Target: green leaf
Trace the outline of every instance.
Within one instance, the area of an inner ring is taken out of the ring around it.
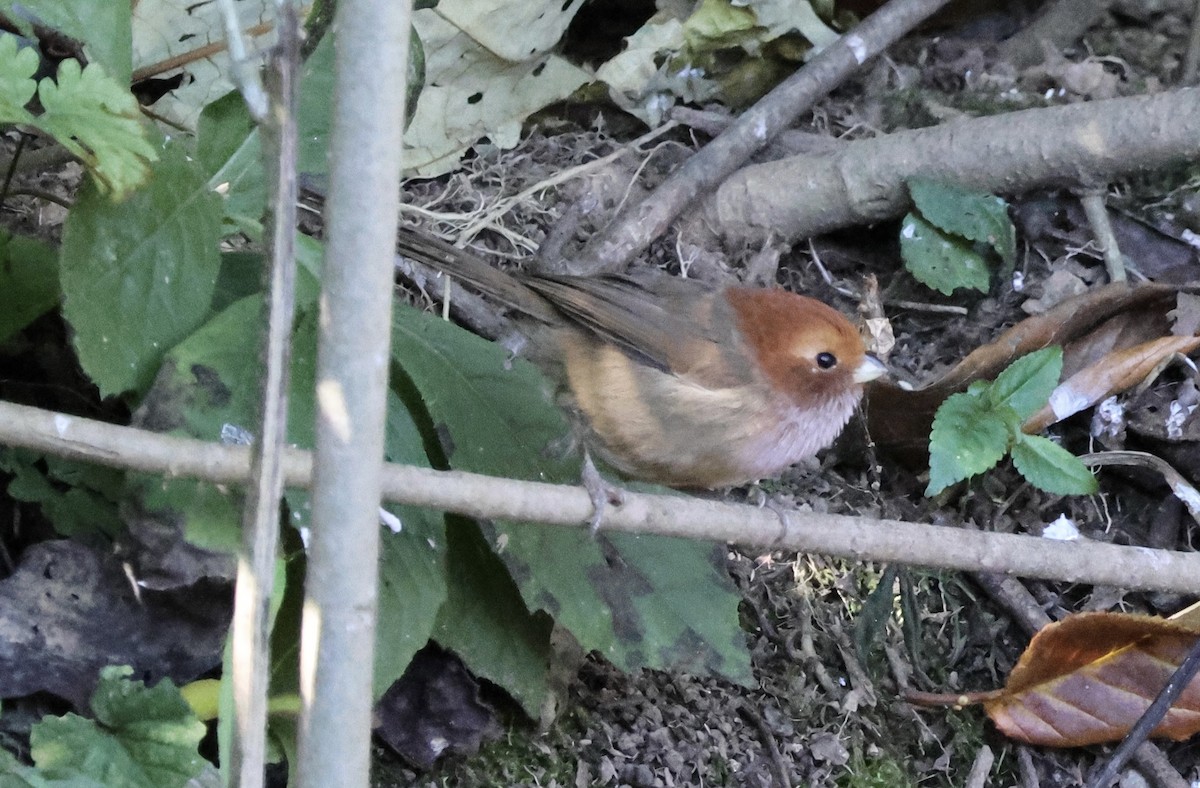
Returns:
[[[40,240],[14,236],[0,231],[0,344],[57,304],[60,297],[57,251]],[[11,36],[2,36],[0,40],[1,49]]]
[[[1095,477],[1079,458],[1047,438],[1021,434],[1012,449],[1012,458],[1015,466],[1022,476],[1039,488],[1051,493],[1061,495],[1085,495],[1097,492],[1098,484]]]
[[[1015,229],[1007,213],[1007,203],[997,196],[968,190],[956,185],[923,179],[914,179],[908,182],[908,187],[915,205],[923,218],[946,233],[991,246],[1007,265],[1015,262]]]
[[[36,49],[32,47],[18,47],[18,37],[13,35],[5,35],[0,38],[0,123],[10,123],[27,124],[35,120],[25,107],[37,89],[36,81],[32,78],[39,66],[39,58]]]
[[[645,667],[699,675],[715,675],[750,687],[754,676],[737,612],[742,599],[728,579],[725,545],[647,534],[613,534],[607,537],[620,556],[595,586],[609,604],[619,640],[608,658],[628,672]]]
[[[166,351],[195,330],[207,316],[219,268],[219,204],[184,151],[172,143],[148,186],[118,205],[103,198],[94,187],[85,185],[66,222],[60,258],[64,316],[73,329],[80,363],[105,396],[132,390],[144,390],[150,383]]]
[[[989,284],[989,272],[986,262],[964,242],[948,236],[928,222],[915,214],[909,213],[902,221],[900,236],[901,252],[906,268],[920,282],[949,296],[957,288],[967,287],[986,292]]]
[[[861,611],[853,626],[853,639],[860,661],[869,668],[875,663],[885,641],[886,627],[893,614],[896,603],[896,582],[901,570],[897,565],[889,564],[884,569],[875,588],[864,599]]]
[[[135,4],[120,2],[96,2],[92,0],[1,0],[0,8],[6,19],[28,38],[37,38],[34,23],[43,28],[56,31],[83,42],[89,62],[101,64],[117,83],[128,86],[131,75],[132,47],[132,8]]]
[[[968,392],[952,395],[939,407],[934,420],[930,440],[930,480],[925,495],[931,496],[957,482],[992,468],[1003,458],[1011,439],[1010,429],[1003,417],[990,408],[987,398]]]
[[[265,209],[267,184],[262,164],[261,137],[240,96],[235,90],[205,107],[199,119],[197,155],[204,172],[209,176],[209,188],[221,195],[223,216],[235,227],[251,222],[261,224]]]
[[[538,718],[548,690],[548,669],[551,655],[550,640],[553,623],[548,616],[530,612],[503,563],[496,556],[473,524],[459,520],[447,532],[447,598],[438,615],[433,637],[442,645],[458,654],[474,673],[504,688],[532,718]]]
[[[150,172],[150,163],[157,160],[158,152],[146,139],[139,105],[129,90],[109,77],[100,65],[93,63],[82,70],[77,60],[69,59],[61,63],[56,80],[43,79],[39,85],[39,97],[45,111],[35,122],[87,166],[104,192],[110,192],[113,200],[121,201],[146,180]]]
[[[0,467],[14,476],[6,491],[13,499],[37,504],[59,534],[70,537],[99,537],[112,539],[122,532],[123,525],[116,509],[123,483],[124,472],[89,464],[79,463],[23,450],[0,450]]]
[[[221,197],[225,230],[244,233],[252,242],[262,242],[267,183],[262,164],[261,137],[239,94],[232,92],[205,107],[199,121],[197,157],[203,172],[209,174],[209,187]],[[328,141],[328,105],[319,110],[302,102],[299,134],[304,143],[299,167],[307,175],[320,175],[327,170],[324,151]],[[300,314],[316,303],[319,292],[320,266],[324,245],[309,236],[296,233],[296,259],[298,266],[296,289],[296,308]],[[307,98],[313,83],[320,84],[320,62],[313,62],[311,58],[305,67],[302,96]],[[260,268],[265,263],[259,262],[255,292],[261,291],[264,278]],[[247,258],[231,261],[244,269]],[[240,280],[243,285],[251,281],[248,274]],[[316,54],[325,52],[319,47]]]
[[[1062,348],[1057,346],[1052,346],[1028,354],[1015,361],[998,376],[990,388],[989,399],[995,406],[1008,405],[1015,413],[1018,426],[1045,405],[1058,383],[1062,368]]]
[[[598,650],[619,667],[689,670],[701,665],[710,673],[741,681],[749,676],[742,632],[737,624],[736,599],[722,560],[714,560],[714,548],[685,539],[633,538],[604,535],[592,540],[584,529],[556,528],[524,523],[499,523],[488,532],[490,542],[515,579],[528,608],[548,611],[589,650]],[[392,353],[421,396],[452,467],[483,473],[548,481],[577,482],[579,462],[548,457],[567,432],[564,416],[550,401],[548,384],[528,363],[448,323],[404,307],[396,307]]]
[[[259,347],[264,316],[262,296],[251,295],[231,304],[169,352],[141,410],[152,428],[218,441],[229,426],[254,432],[259,407],[261,371]],[[386,531],[381,535],[380,591],[376,681],[379,694],[404,671],[413,654],[427,642],[445,594],[444,525],[442,515],[419,507],[388,506],[404,526],[399,534]],[[136,489],[142,507],[150,511],[172,510],[185,525],[188,541],[208,549],[235,550],[239,540],[237,498],[210,485],[178,480],[150,480]],[[313,443],[316,331],[315,314],[299,318],[293,336],[288,435],[288,443],[310,449]],[[419,431],[397,396],[389,396],[386,444],[387,457],[393,461],[428,466]],[[308,495],[293,489],[286,494],[295,527],[308,526]]]
[[[444,515],[427,508],[389,504],[386,508],[403,524],[399,534],[384,528],[381,535],[379,606],[374,677],[374,697],[379,698],[403,673],[415,653],[425,646],[435,629],[440,610],[448,595],[447,538]],[[385,448],[388,461],[423,467],[430,467],[419,431],[408,411],[394,393],[389,392]]]
[[[173,684],[168,679],[151,688],[128,679],[133,669],[109,667],[103,670],[92,700],[95,721],[72,714],[44,719],[31,730],[31,755],[39,770],[55,779],[81,777],[94,779],[103,785],[119,785],[131,788],[181,788],[204,767],[204,762],[197,749],[206,727],[197,720]]]
[[[223,195],[225,218],[243,230],[247,224],[261,224],[266,204],[267,183],[262,161],[262,141],[256,124],[251,120],[241,96],[234,91],[205,106],[198,125],[198,154],[205,171],[210,177],[210,186]],[[333,36],[327,36],[306,61],[302,72],[299,105],[297,109],[298,137],[300,141],[298,169],[308,177],[321,176],[328,172],[327,153],[332,116]]]
[[[326,35],[305,62],[300,81],[301,88],[297,110],[298,138],[300,142],[298,153],[298,169],[309,176],[322,176],[328,173],[328,149],[333,120],[334,61],[336,30],[330,35]]]
[[[253,434],[261,399],[260,345],[264,313],[262,296],[253,295],[234,302],[166,354],[158,375],[138,410],[145,428],[219,442],[238,430]],[[240,543],[240,495],[208,485],[182,480],[167,482],[146,476],[130,489],[142,508],[148,511],[171,511],[184,526],[187,540],[205,549],[232,550]],[[316,323],[311,319],[299,321],[293,338],[288,435],[290,444],[312,447],[312,393],[315,377]]]

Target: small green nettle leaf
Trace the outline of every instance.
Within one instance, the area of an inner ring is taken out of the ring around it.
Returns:
[[[950,396],[938,410],[933,424],[930,441],[930,479],[926,495],[934,495],[952,484],[994,467],[1003,457],[1009,446],[1011,431],[1004,418],[993,409],[987,399],[969,391]]]
[[[901,255],[909,272],[920,282],[948,296],[957,288],[968,287],[985,293],[989,284],[988,266],[982,257],[965,241],[945,233],[916,214],[910,213],[903,218],[900,235]]]
[[[206,730],[171,682],[165,679],[154,687],[146,687],[142,682],[128,680],[132,670],[127,667],[104,668],[92,701],[95,721],[74,714],[45,718],[31,729],[30,752],[37,769],[33,776],[52,775],[57,780],[69,780],[70,785],[120,785],[132,788],[183,788],[205,765],[196,748]]]
[[[1062,495],[1080,495],[1096,493],[1098,487],[1097,479],[1079,458],[1047,438],[1021,434],[1011,451],[1014,466],[1030,483],[1050,493]]]
[[[1057,346],[1051,346],[1031,353],[1018,359],[1002,372],[991,385],[990,399],[995,405],[1005,404],[1013,408],[1021,423],[1045,405],[1058,382],[1062,369],[1062,349]]]
[[[990,245],[1007,265],[1015,260],[1015,229],[1008,215],[1006,202],[995,195],[967,190],[957,185],[922,179],[913,179],[907,184],[916,208],[925,219],[944,232],[975,242]]]
[[[967,287],[986,292],[990,277],[989,267],[983,255],[989,246],[1009,267],[1014,262],[1016,250],[1014,226],[1008,216],[1007,203],[994,195],[970,191],[959,186],[923,179],[913,179],[907,184],[916,210],[903,219],[900,236],[902,257],[906,267],[920,282],[947,295],[959,288]]]
[[[930,481],[925,495],[934,495],[950,485],[994,467],[1010,450],[1016,469],[1032,484],[1054,494],[1091,494],[1098,488],[1095,478],[1077,457],[1046,438],[1026,435],[1020,430],[1023,422],[1045,404],[1057,384],[1062,369],[1062,352],[1060,347],[1050,347],[1028,354],[1012,364],[992,382],[974,381],[966,392],[950,396],[937,411],[930,437]]]

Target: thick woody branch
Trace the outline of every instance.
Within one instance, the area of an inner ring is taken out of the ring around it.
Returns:
[[[754,507],[683,497],[627,493],[625,503],[607,511],[604,526],[607,530],[677,536],[871,560],[1140,589],[1195,593],[1200,575],[1200,554],[1122,546],[1087,541],[1061,542],[1031,536],[982,532],[899,521],[804,512],[788,512],[786,526],[775,512]],[[248,478],[249,450],[122,427],[0,401],[0,442],[103,465],[239,485]],[[581,488],[495,478],[474,474],[391,464],[384,468],[383,495],[386,500],[481,517],[583,527],[593,512],[588,493]],[[284,480],[290,487],[309,487],[312,477],[312,454],[292,449],[284,457]]]
[[[1109,183],[1120,176],[1200,159],[1200,89],[1188,88],[1159,94],[1029,110],[967,120],[848,143],[834,155],[799,156],[746,167],[725,181],[704,208],[705,219],[719,232],[730,236],[802,238],[843,227],[872,223],[902,214],[911,204],[905,183],[915,177],[945,180],[982,191],[1013,194],[1045,186]]]

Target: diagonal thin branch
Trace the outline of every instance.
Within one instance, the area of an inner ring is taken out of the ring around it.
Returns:
[[[945,5],[949,0],[892,0],[862,23],[820,52],[801,69],[773,89],[718,136],[676,170],[644,202],[628,205],[599,233],[593,237],[577,260],[568,265],[566,273],[584,274],[620,268],[666,230],[671,222],[747,161],[758,150],[868,61]]]

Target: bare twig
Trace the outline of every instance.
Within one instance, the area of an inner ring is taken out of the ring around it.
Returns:
[[[1105,203],[1105,197],[1103,189],[1092,189],[1084,192],[1079,198],[1106,266],[1110,282],[1122,282],[1127,280],[1124,260],[1115,236]]]
[[[1147,468],[1160,474],[1173,493],[1184,505],[1195,520],[1200,524],[1200,492],[1172,466],[1161,458],[1145,452],[1125,451],[1110,451],[1082,455],[1081,459],[1087,466],[1096,467],[1117,465]]]
[[[296,174],[297,142],[296,99],[300,57],[299,18],[290,0],[277,4],[279,38],[271,57],[267,79],[270,110],[263,125],[265,168],[271,180],[269,254],[268,318],[260,424],[251,457],[251,476],[243,511],[243,549],[239,557],[231,642],[235,737],[231,743],[230,770],[240,788],[256,788],[264,783],[269,668],[270,602],[273,592],[283,479],[282,455],[286,440],[288,390],[295,297],[295,234],[298,190]]]
[[[1181,776],[1179,772],[1171,763],[1163,751],[1155,744],[1151,742],[1143,742],[1134,753],[1133,760],[1139,770],[1155,788],[1193,788],[1193,784]]]
[[[969,314],[969,310],[965,307],[953,305],[934,304],[923,302],[916,302],[905,300],[894,300],[884,299],[886,305],[895,307],[899,309],[906,309],[917,311],[940,314],[965,315]]]
[[[1190,35],[1181,73],[1180,83],[1184,85],[1192,85],[1196,83],[1198,74],[1200,70],[1200,0],[1196,0],[1193,12]]]
[[[774,735],[760,714],[746,703],[742,702],[737,704],[736,710],[741,716],[752,724],[759,734],[759,738],[770,757],[770,762],[777,785],[782,786],[791,786],[790,772],[777,745]]]
[[[976,582],[995,600],[1005,608],[1027,634],[1032,635],[1051,622],[1050,618],[1029,590],[1016,578],[990,573],[978,573],[975,578]]]
[[[133,83],[175,70],[224,51],[229,48],[226,41],[217,41],[140,68],[133,71],[131,78]],[[270,21],[250,26],[239,34],[254,38],[270,33],[274,26]],[[236,26],[236,15],[234,19]]]
[[[1037,769],[1033,762],[1033,759],[1030,748],[1026,746],[1017,746],[1017,757],[1018,769],[1020,780],[1020,788],[1040,788],[1040,781],[1038,777]]]
[[[817,101],[858,70],[865,63],[946,4],[947,0],[892,0],[857,27],[839,38],[738,118],[736,122],[675,171],[642,203],[628,205],[588,244],[569,272],[579,274],[619,269],[666,229],[668,225],[697,199],[704,196]]]
[[[242,96],[250,115],[257,123],[266,122],[269,109],[269,101],[256,65],[249,62],[235,0],[218,0],[226,34],[225,46],[228,50],[231,66],[230,73],[234,83]]]
[[[1038,63],[1048,45],[1054,52],[1067,48],[1083,35],[1108,9],[1113,0],[1058,0],[1046,5],[1036,20],[1019,33],[1001,44],[999,48],[999,55],[1020,68]]]
[[[693,538],[878,561],[1116,586],[1124,588],[1194,593],[1200,572],[1200,554],[1083,541],[1065,542],[1018,534],[980,532],[894,520],[804,512],[775,512],[754,506],[675,496],[657,496],[627,492],[625,502],[607,512],[606,530]],[[0,401],[0,444],[29,448],[69,459],[224,484],[245,484],[248,477],[249,449],[154,433]],[[385,500],[480,517],[582,527],[592,515],[591,498],[583,488],[495,478],[476,474],[388,464],[383,474],[382,489]],[[308,487],[312,480],[312,454],[289,448],[284,455],[285,486]]]

